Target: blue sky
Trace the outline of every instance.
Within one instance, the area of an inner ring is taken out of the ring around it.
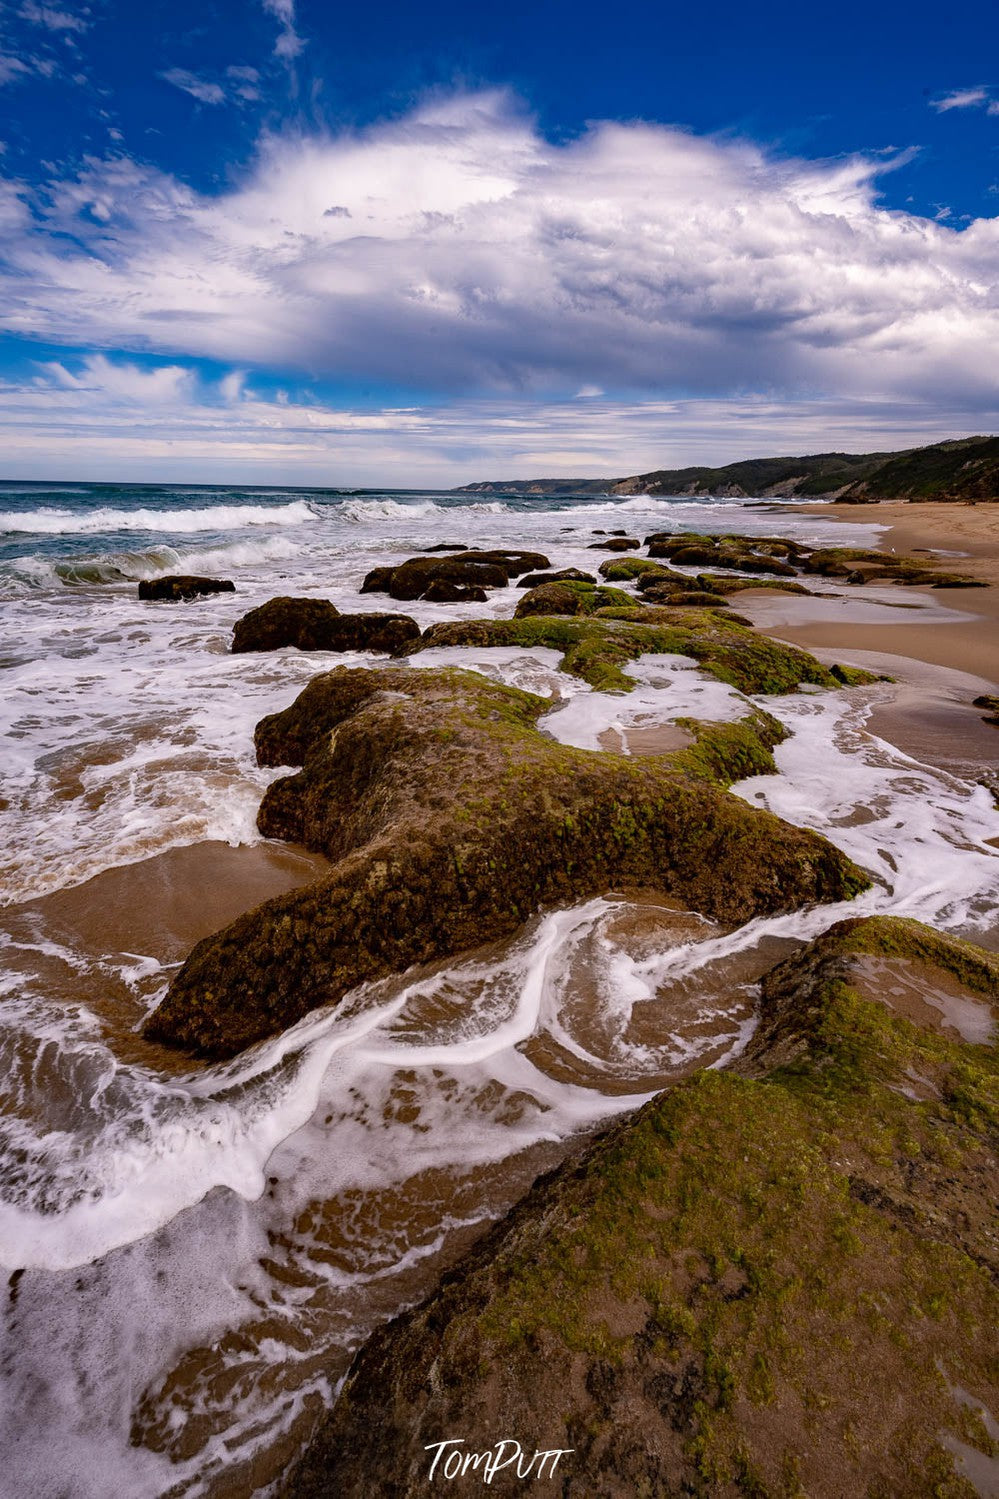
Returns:
[[[125,5],[116,0],[13,0],[0,6],[0,473],[7,477],[172,478],[274,482],[427,484],[545,473],[611,474],[779,451],[897,446],[999,427],[999,78],[992,77],[998,30],[996,4],[799,7],[542,4],[337,7],[300,0]]]

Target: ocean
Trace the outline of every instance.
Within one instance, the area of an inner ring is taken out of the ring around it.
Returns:
[[[368,568],[444,543],[539,549],[557,566],[598,567],[595,532],[700,530],[794,536],[811,542],[870,543],[877,528],[750,502],[173,485],[0,484],[0,738],[0,993],[0,1260],[6,1271],[0,1410],[5,1492],[78,1498],[267,1494],[300,1450],[367,1332],[430,1289],[441,1271],[578,1136],[698,1066],[724,1065],[753,1033],[755,980],[779,957],[845,915],[889,910],[974,936],[994,935],[999,887],[999,813],[977,779],[923,763],[869,732],[869,714],[892,695],[891,684],[765,700],[792,734],[776,752],[780,774],[740,783],[735,794],[826,835],[873,875],[873,888],[854,902],[726,928],[655,898],[619,893],[535,918],[510,942],[361,990],[229,1063],[205,1068],[143,1042],[138,1031],[193,942],[259,899],[315,876],[321,866],[303,851],[263,844],[254,825],[261,794],[278,772],[254,764],[253,725],[290,702],[315,672],[384,658],[316,653],[229,654],[233,623],[275,594],[330,598],[343,612],[400,608],[424,626],[440,619],[512,614],[517,588],[494,591],[485,605],[398,604],[357,591]],[[460,664],[551,697],[545,730],[579,748],[622,747],[678,717],[733,718],[747,701],[678,657],[645,657],[631,668],[637,690],[626,696],[595,692],[559,671],[554,651],[428,650],[409,665]],[[237,591],[178,604],[139,602],[136,582],[174,571],[230,577]],[[892,614],[898,595],[868,587],[863,607]]]

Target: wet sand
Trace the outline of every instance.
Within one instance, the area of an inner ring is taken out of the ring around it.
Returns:
[[[890,586],[899,603],[923,602],[955,612],[953,622],[921,621],[915,610],[911,622],[851,623],[848,617],[848,603],[863,600],[866,589],[844,587],[844,622],[784,624],[778,630],[761,621],[760,628],[807,648],[828,647],[884,652],[973,674],[999,690],[999,506],[931,503],[893,504],[794,506],[794,512],[810,516],[820,510],[822,517],[887,527],[876,544],[879,550],[921,556],[936,554],[943,568],[967,574],[990,585],[979,589],[930,589]]]
[[[96,953],[127,952],[154,955],[165,964],[181,960],[195,943],[264,901],[315,879],[330,866],[323,857],[294,847],[265,843],[236,847],[211,841],[165,851],[142,862],[112,868],[83,883],[13,907],[19,922],[40,924],[52,936],[74,949]]]
[[[974,697],[999,692],[999,505],[894,504],[793,506],[793,512],[885,526],[875,546],[885,552],[938,556],[942,567],[976,577],[990,586],[972,589],[939,589],[890,585],[844,586],[835,593],[809,598],[748,590],[739,595],[739,607],[763,633],[807,649],[825,663],[853,664],[893,678],[898,685],[891,701],[874,707],[868,720],[871,731],[913,756],[967,778],[982,779],[999,789],[999,728],[983,721],[984,710],[973,706]]]

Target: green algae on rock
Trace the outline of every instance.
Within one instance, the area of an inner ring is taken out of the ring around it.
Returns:
[[[845,685],[835,668],[826,668],[807,652],[760,635],[743,621],[711,611],[644,607],[629,599],[626,608],[599,611],[597,615],[582,619],[546,616],[508,620],[464,620],[435,623],[401,653],[407,656],[434,647],[548,647],[562,651],[561,669],[581,678],[598,690],[632,691],[636,682],[622,668],[646,654],[675,654],[693,658],[700,667],[727,684],[747,693],[787,693],[805,683],[833,689]],[[854,684],[876,680],[869,673],[854,673]]]
[[[539,615],[591,615],[603,608],[634,607],[635,600],[621,590],[612,587],[598,586],[576,580],[558,580],[544,583],[529,590],[518,602],[514,613],[517,619]]]
[[[145,1029],[149,1038],[189,1047],[206,1056],[224,1057],[293,1023],[314,1006],[336,1001],[357,985],[512,934],[534,912],[622,888],[656,889],[707,915],[735,922],[805,904],[848,899],[868,885],[868,878],[830,843],[718,790],[726,763],[747,746],[692,746],[702,757],[678,766],[669,756],[632,758],[565,747],[537,729],[548,701],[461,670],[341,669],[315,677],[289,709],[264,719],[255,734],[258,758],[263,765],[302,765],[301,772],[274,782],[264,797],[257,823],[264,835],[303,843],[334,861],[328,876],[259,907],[195,948]],[[768,755],[775,733],[763,714],[750,717],[744,729]],[[579,625],[572,620],[509,621],[515,628]]]
[[[997,958],[909,922],[878,918],[843,923],[772,971],[762,982],[760,1027],[745,1055],[726,1071],[703,1071],[620,1122],[546,1178],[448,1274],[430,1299],[377,1331],[356,1359],[342,1392],[284,1492],[298,1499],[406,1499],[426,1492],[427,1445],[458,1434],[472,1452],[509,1432],[528,1450],[573,1449],[558,1471],[563,1496],[782,1496],[975,1499],[971,1464],[996,1465],[988,1411],[998,1408],[994,1334],[998,1311],[996,1223],[997,1045],[965,1043],[942,1027],[920,1026],[879,1002],[886,986],[870,983],[864,961],[924,963],[929,983],[959,981],[977,1001],[999,999]]]

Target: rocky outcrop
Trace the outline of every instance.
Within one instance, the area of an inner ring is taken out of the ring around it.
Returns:
[[[235,584],[230,580],[218,579],[193,575],[166,575],[157,578],[143,580],[138,583],[138,596],[140,600],[177,602],[190,600],[201,595],[235,592]]]
[[[735,569],[743,572],[764,573],[793,577],[796,569],[782,557],[798,555],[798,549],[790,542],[773,542],[768,539],[727,536],[723,537],[695,534],[658,533],[647,538],[649,558],[665,558],[678,566],[688,566]]]
[[[994,1357],[999,1261],[995,1237],[997,1162],[996,1047],[965,1042],[929,1003],[916,1022],[881,1002],[919,983],[940,987],[986,1017],[999,998],[999,966],[995,957],[905,921],[846,922],[768,974],[762,984],[760,1026],[746,1055],[727,1071],[701,1072],[627,1118],[546,1178],[443,1279],[435,1295],[378,1331],[356,1359],[339,1398],[284,1491],[298,1499],[411,1499],[426,1493],[433,1456],[492,1451],[501,1438],[519,1443],[525,1454],[561,1451],[554,1490],[568,1499],[809,1494],[815,1499],[868,1495],[973,1499],[995,1481],[992,1413],[999,1407]],[[490,1487],[503,1496],[523,1491],[512,1444]],[[481,1482],[481,1465],[453,1488],[466,1494]]]
[[[425,597],[428,587],[439,582],[482,589],[508,586],[510,579],[532,570],[550,567],[549,559],[540,553],[510,550],[474,551],[465,550],[458,556],[441,559],[425,556],[409,559],[402,564],[378,567],[367,573],[360,592],[386,592],[395,599],[410,601]]]
[[[755,713],[740,725],[691,726],[704,740],[672,757],[634,759],[567,748],[537,730],[547,700],[489,682],[476,672],[342,669],[317,676],[287,711],[262,720],[255,737],[259,763],[303,767],[268,788],[257,820],[263,835],[301,843],[333,861],[328,877],[264,904],[195,948],[145,1029],[147,1036],[213,1057],[226,1056],[293,1023],[314,1006],[336,1001],[358,984],[509,935],[537,910],[629,886],[657,889],[706,914],[734,921],[807,903],[848,898],[867,884],[866,876],[824,839],[750,807],[718,788],[728,778],[773,766],[769,748],[783,733],[775,721]],[[506,621],[515,628],[586,627],[587,621]]]
[[[405,648],[406,655],[437,647],[544,646],[562,651],[561,670],[580,677],[598,690],[631,691],[636,683],[622,668],[628,663],[650,653],[689,655],[715,677],[747,693],[787,693],[804,683],[831,688],[876,680],[868,674],[840,667],[826,668],[807,652],[757,634],[746,622],[708,610],[635,607],[629,598],[629,607],[598,611],[597,615],[579,619],[545,616],[507,620],[467,620],[440,622],[429,627],[418,640]]]
[[[589,549],[616,552],[623,552],[640,549],[641,542],[637,539],[622,537],[611,537],[606,540],[589,544]]]
[[[342,614],[328,601],[311,598],[278,597],[247,613],[234,626],[232,653],[268,651],[292,647],[305,651],[333,651],[366,650],[395,654],[420,636],[419,626],[407,615],[383,613]]]

